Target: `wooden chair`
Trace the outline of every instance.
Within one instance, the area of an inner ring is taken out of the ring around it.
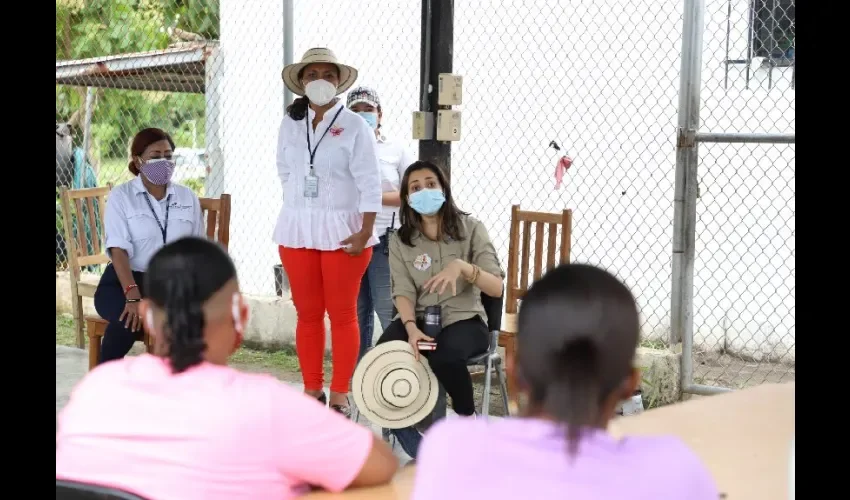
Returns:
[[[105,205],[105,197],[112,188],[110,187],[75,190],[63,188],[60,194],[67,242],[71,242],[68,246],[72,304],[78,347],[84,348],[82,320],[85,320],[85,330],[89,339],[89,369],[95,368],[100,356],[101,340],[105,334],[108,322],[96,315],[83,317],[82,304],[82,297],[94,297],[98,282],[80,281],[81,268],[89,265],[104,264],[110,262],[99,238],[94,237],[92,255],[84,255],[80,253],[87,249],[84,230],[77,230],[79,240],[74,239],[71,214],[71,200],[75,201],[77,220],[83,220],[82,201],[86,199],[90,221],[100,220],[103,227],[103,212]],[[207,237],[220,243],[227,249],[229,239],[230,211],[231,207],[229,194],[222,194],[220,199],[200,198],[201,209],[205,213]],[[137,340],[143,341],[149,353],[153,350],[153,344],[147,332],[142,331]],[[94,222],[90,222],[91,227],[95,227]]]
[[[89,340],[89,367],[96,366],[100,351],[100,341],[108,323],[98,316],[83,316],[83,297],[93,298],[98,284],[97,280],[83,280],[82,270],[89,266],[108,264],[109,260],[105,253],[104,242],[99,236],[97,227],[104,228],[104,214],[106,199],[112,187],[110,183],[105,187],[71,190],[63,187],[60,192],[60,202],[62,211],[68,261],[71,292],[71,299],[77,347],[85,349],[84,321]],[[142,340],[148,347],[151,343],[144,333],[140,333],[138,340]],[[86,221],[90,229],[91,252],[89,252],[89,242],[86,236]],[[86,206],[87,217],[84,216],[83,206]]]
[[[220,198],[200,198],[200,205],[202,210],[205,214],[206,222],[206,234],[208,239],[219,242],[227,250],[229,241],[229,233],[231,206],[231,195],[222,193]]]
[[[513,205],[511,211],[511,227],[510,231],[505,310],[506,317],[502,331],[499,337],[499,345],[505,348],[506,356],[514,355],[516,335],[516,316],[518,312],[519,302],[529,289],[529,268],[533,254],[532,282],[540,278],[544,273],[560,264],[570,262],[572,222],[572,210],[566,209],[559,214],[553,213],[522,211],[519,205]],[[508,376],[508,392],[513,413],[517,405],[517,385],[514,376]],[[532,224],[534,228],[534,247],[531,249]],[[544,241],[548,242],[544,251]],[[544,269],[544,252],[546,256]]]

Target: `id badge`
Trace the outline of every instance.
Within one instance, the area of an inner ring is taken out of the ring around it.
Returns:
[[[317,176],[311,173],[305,176],[304,193],[305,198],[317,198],[319,189],[318,188],[318,182],[319,180]]]

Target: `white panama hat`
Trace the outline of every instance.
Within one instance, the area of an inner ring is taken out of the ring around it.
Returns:
[[[350,88],[356,80],[359,72],[356,68],[340,63],[333,51],[327,48],[311,48],[304,53],[300,62],[287,65],[282,70],[281,76],[287,88],[295,94],[301,96],[305,95],[305,91],[298,77],[298,73],[305,67],[310,64],[319,63],[327,63],[336,65],[339,69],[339,85],[337,88],[337,95],[341,94]]]
[[[432,412],[436,405],[438,394],[438,382],[426,359],[420,355],[419,361],[415,361],[413,348],[405,341],[391,341],[377,345],[366,353],[359,363],[353,376],[352,389],[354,401],[358,409],[370,422],[388,429],[397,429],[413,426],[421,421]]]

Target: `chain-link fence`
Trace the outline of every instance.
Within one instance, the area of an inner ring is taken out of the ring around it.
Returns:
[[[455,2],[453,72],[464,75],[463,138],[453,145],[452,183],[459,206],[483,220],[506,263],[511,204],[548,213],[573,208],[573,260],[603,265],[621,276],[639,296],[645,343],[666,343],[671,328],[672,235],[679,86],[683,29],[683,4],[663,1],[497,0],[490,2]],[[284,58],[284,1],[219,0],[57,0],[57,183],[77,187],[127,181],[127,142],[141,127],[158,126],[172,132],[178,145],[176,178],[205,196],[232,195],[230,250],[247,293],[273,296],[277,251],[270,237],[282,200],[274,165],[278,127],[285,101],[280,72]],[[695,382],[731,386],[772,379],[765,374],[739,378],[754,364],[793,377],[794,297],[794,145],[703,144],[700,148],[698,217],[694,288]],[[717,132],[794,132],[793,0],[705,0],[702,129]],[[381,95],[384,133],[417,149],[410,137],[411,111],[419,109],[421,0],[367,1],[295,0],[293,11],[295,60],[309,47],[326,45],[361,72],[357,83],[375,87]],[[574,160],[559,189],[555,187],[555,164],[564,153]],[[72,122],[73,148],[65,155],[66,131],[60,124]],[[57,210],[57,270],[63,263]],[[119,54],[124,56],[92,62],[79,60]],[[88,168],[74,149],[88,150]],[[774,24],[764,11],[784,13]]]
[[[795,353],[795,147],[793,143],[795,128],[795,0],[718,1],[708,0],[705,6],[705,26],[702,51],[703,68],[699,130],[711,141],[699,144],[699,167],[694,284],[693,384],[734,388],[763,383],[793,380]]]
[[[270,237],[281,206],[281,190],[275,166],[277,135],[284,108],[284,90],[280,75],[284,60],[284,1],[254,1],[248,9],[241,0],[201,1],[91,0],[58,0],[57,5],[57,191],[60,185],[76,188],[119,183],[132,179],[128,167],[128,145],[134,134],[145,127],[159,127],[173,134],[175,142],[175,181],[191,186],[201,196],[215,197],[228,192],[232,197],[229,251],[239,269],[243,289],[252,295],[274,295],[278,252]],[[330,46],[343,61],[360,69],[358,84],[374,85],[381,94],[384,133],[414,148],[416,143],[410,139],[411,111],[418,109],[421,2],[408,0],[343,2],[298,0],[293,3],[295,61],[311,46]],[[67,266],[59,207],[57,202],[57,271]]]
[[[573,208],[572,260],[604,265],[626,281],[636,294],[642,310],[644,337],[650,341],[668,338],[671,270],[670,261],[675,124],[681,37],[681,5],[677,2],[499,0],[483,11],[473,2],[455,2],[455,72],[465,75],[464,125],[463,140],[454,147],[452,179],[460,205],[485,221],[505,263],[507,259],[511,204],[520,204],[522,209],[552,212]],[[556,163],[564,153],[574,160],[559,190],[554,177]],[[560,153],[551,146],[553,141],[561,148]]]
[[[57,190],[63,186],[75,189],[124,183],[132,178],[128,165],[129,142],[135,133],[146,127],[160,127],[172,135],[177,146],[174,156],[177,166],[174,179],[203,196],[210,166],[205,160],[206,138],[205,63],[215,49],[219,35],[219,3],[200,0],[57,0],[56,5],[56,143],[56,181],[57,195],[56,268],[61,271],[68,265]]]

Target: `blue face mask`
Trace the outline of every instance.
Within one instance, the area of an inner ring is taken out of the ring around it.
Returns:
[[[428,216],[436,214],[445,202],[445,196],[442,190],[438,189],[423,189],[409,195],[409,201],[411,208],[420,214]]]
[[[357,114],[363,118],[369,125],[373,129],[377,129],[378,125],[378,114],[375,112],[358,112]]]

